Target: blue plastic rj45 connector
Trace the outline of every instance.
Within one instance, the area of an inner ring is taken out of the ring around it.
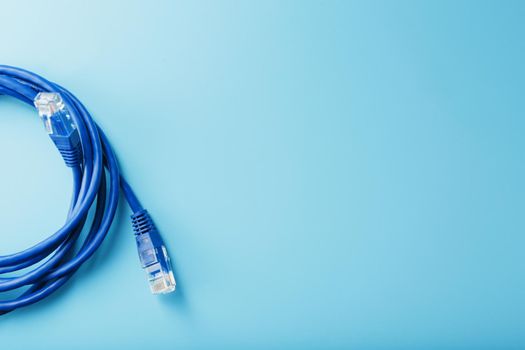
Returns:
[[[74,167],[78,165],[81,161],[81,145],[78,131],[69,111],[64,102],[60,94],[55,92],[39,92],[34,99],[34,104],[48,134],[55,144],[64,159],[67,166]]]
[[[169,293],[175,290],[176,284],[172,270],[170,259],[163,241],[160,235],[146,210],[142,210],[132,215],[133,228],[135,233],[137,247],[141,264],[147,275],[152,294],[164,294]]]

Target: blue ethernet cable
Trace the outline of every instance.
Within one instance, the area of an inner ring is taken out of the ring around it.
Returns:
[[[0,256],[0,292],[21,290],[18,297],[8,300],[0,300],[0,315],[37,302],[48,296],[65,284],[73,275],[98,249],[106,237],[114,219],[121,190],[132,212],[131,218],[141,266],[146,272],[151,292],[155,294],[174,292],[176,284],[165,245],[148,212],[143,208],[135,194],[120,172],[116,157],[106,136],[80,101],[66,89],[29,71],[11,66],[0,65],[0,95],[12,96],[36,108],[48,134],[61,154],[66,165],[71,168],[73,176],[73,195],[65,224],[56,232],[41,242],[22,251],[8,255]],[[88,216],[90,208],[94,208],[94,216]],[[84,230],[87,234],[81,235]]]

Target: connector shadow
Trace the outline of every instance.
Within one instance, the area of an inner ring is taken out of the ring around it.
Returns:
[[[179,273],[176,261],[172,258],[172,268],[174,275],[176,279],[176,288],[175,292],[168,294],[160,296],[160,301],[162,304],[174,309],[179,313],[185,312],[184,313],[188,312],[189,307],[185,293],[185,288],[183,283],[184,279]]]

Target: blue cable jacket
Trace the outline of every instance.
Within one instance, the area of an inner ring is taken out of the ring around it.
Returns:
[[[60,229],[43,241],[23,251],[0,257],[0,292],[10,291],[29,286],[20,296],[10,300],[0,300],[0,315],[37,302],[49,295],[65,284],[84,262],[92,256],[105,238],[114,219],[121,189],[134,214],[144,211],[142,206],[131,188],[120,173],[116,157],[107,138],[78,99],[64,88],[28,71],[15,67],[0,65],[0,94],[11,96],[32,105],[35,97],[39,92],[56,92],[60,93],[77,127],[82,149],[82,158],[78,165],[72,166],[73,182],[73,194],[66,222]],[[1,277],[5,273],[17,271],[27,269],[15,277]],[[80,234],[86,226],[89,230],[87,235],[81,243]],[[93,218],[88,218],[88,213],[94,205],[96,210]]]

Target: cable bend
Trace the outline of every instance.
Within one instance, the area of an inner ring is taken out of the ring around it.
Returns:
[[[70,92],[59,85],[49,81],[38,75],[20,68],[0,65],[0,94],[11,96],[37,108],[39,114],[50,137],[62,156],[66,165],[71,168],[73,179],[73,193],[69,210],[64,225],[46,239],[22,251],[0,257],[0,293],[30,286],[17,297],[9,300],[0,300],[0,315],[37,302],[51,294],[67,282],[80,267],[86,261],[93,255],[103,242],[114,220],[121,190],[133,213],[132,220],[140,261],[147,274],[152,293],[169,293],[175,289],[175,281],[166,248],[147,211],[143,208],[129,184],[125,180],[120,172],[116,156],[106,136],[80,101]],[[94,206],[95,213],[91,218],[87,215]]]

